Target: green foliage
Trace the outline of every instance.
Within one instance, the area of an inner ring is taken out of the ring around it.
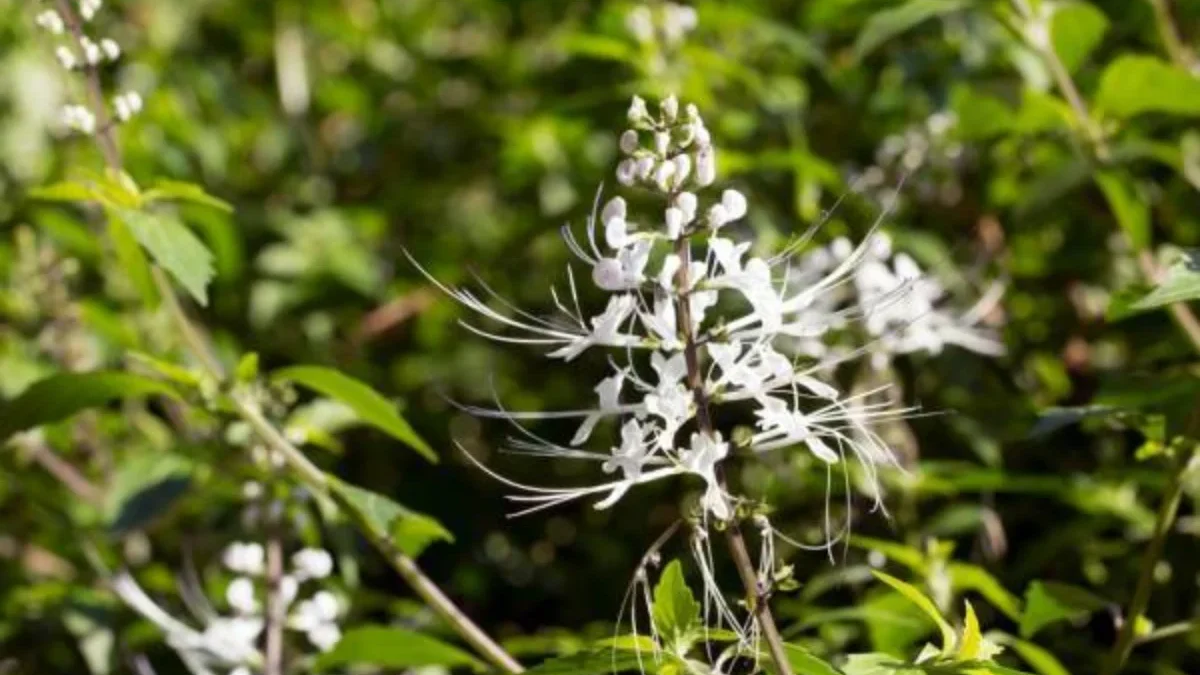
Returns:
[[[212,254],[202,242],[177,218],[165,213],[152,213],[129,209],[124,209],[117,212],[115,217],[122,222],[136,241],[141,244],[154,262],[172,275],[200,305],[208,305],[208,286],[215,274]]]
[[[1185,71],[1152,56],[1127,54],[1117,58],[1106,67],[1101,79],[1096,97],[1096,105],[1106,112],[1118,117],[1130,117],[1145,113],[1152,112],[1191,117],[1200,116],[1200,81]]]
[[[1164,278],[1151,292],[1133,304],[1133,308],[1139,310],[1158,308],[1177,302],[1187,302],[1200,299],[1200,250],[1189,250],[1181,253],[1179,260],[1167,268]]]
[[[6,439],[18,432],[65,420],[82,411],[123,399],[158,395],[172,397],[177,396],[175,390],[165,383],[149,378],[128,373],[104,371],[87,373],[60,373],[35,382],[17,397],[0,405],[0,439]]]
[[[437,541],[454,542],[453,536],[439,523],[431,517],[413,511],[381,495],[352,485],[329,475],[329,489],[332,497],[363,530],[372,540],[394,548],[411,557],[419,556],[429,545]]]
[[[484,671],[486,666],[474,657],[460,649],[427,635],[396,627],[364,625],[353,628],[345,634],[333,649],[320,655],[313,666],[316,671],[323,671],[344,666],[368,666],[397,669],[428,666],[439,666],[450,667],[467,666],[477,671]]]
[[[1025,607],[1020,619],[1020,634],[1026,638],[1032,637],[1044,627],[1059,621],[1074,621],[1109,605],[1106,601],[1087,590],[1062,583],[1035,581],[1028,588],[1025,595]]]
[[[854,53],[859,60],[863,58],[889,40],[932,18],[952,13],[970,6],[969,0],[908,0],[899,6],[881,11],[873,15],[863,27],[854,44]]]
[[[1053,48],[1069,72],[1074,72],[1080,68],[1100,43],[1109,27],[1109,21],[1102,11],[1089,3],[1080,1],[1063,3],[1054,8],[1050,26]]]
[[[437,454],[415,432],[408,423],[397,411],[395,406],[371,387],[334,369],[317,366],[293,366],[273,372],[272,379],[298,384],[341,402],[350,407],[362,421],[381,430],[415,450],[431,462],[437,463]]]
[[[687,653],[695,641],[701,637],[704,625],[701,621],[701,607],[694,597],[684,577],[680,561],[674,559],[664,569],[654,591],[652,610],[652,618],[656,629],[670,651],[681,656]]]

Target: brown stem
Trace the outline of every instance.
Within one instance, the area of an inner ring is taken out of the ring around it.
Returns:
[[[103,502],[103,492],[74,466],[60,457],[45,443],[39,441],[30,444],[28,447],[31,458],[44,469],[79,497],[90,504],[98,505]]]
[[[119,169],[121,164],[121,154],[112,132],[114,127],[104,101],[103,90],[97,67],[85,63],[83,67],[85,75],[84,79],[90,105],[96,118],[97,125],[96,139],[108,168]],[[77,44],[85,37],[82,21],[72,6],[70,0],[57,0],[57,9],[65,24],[68,32]]]
[[[268,533],[266,544],[266,583],[265,644],[264,675],[284,675],[283,631],[286,618],[286,606],[281,590],[284,562],[282,536],[280,525],[275,518],[269,516]],[[269,505],[274,498],[268,483],[267,512],[271,512]]]
[[[750,557],[738,521],[734,518],[725,524],[725,537],[732,559],[744,586],[750,605],[752,614],[758,622],[779,675],[792,675],[783,640],[759,584],[754,564]],[[678,321],[685,338],[685,360],[687,367],[687,384],[692,393],[696,407],[697,425],[702,433],[713,434],[713,427],[709,409],[709,403],[700,366],[698,344],[693,330],[689,299],[690,291],[689,269],[691,261],[691,251],[687,234],[679,238],[676,245],[676,254],[680,259],[681,263],[675,282],[679,289],[676,306]],[[725,493],[725,481],[723,473],[718,473],[721,489]]]
[[[1154,11],[1157,30],[1167,53],[1176,64],[1186,69],[1191,70],[1197,66],[1194,56],[1182,40],[1177,27],[1172,16],[1168,0],[1148,0]]]

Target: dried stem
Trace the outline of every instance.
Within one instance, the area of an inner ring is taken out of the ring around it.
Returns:
[[[730,554],[744,586],[747,597],[751,599],[751,612],[761,628],[779,675],[792,675],[783,640],[767,602],[761,593],[754,564],[750,557],[738,523],[735,517],[726,523],[725,535]],[[687,384],[692,393],[697,409],[697,423],[702,433],[713,434],[713,429],[703,377],[700,367],[697,341],[693,330],[689,299],[691,252],[687,234],[680,236],[676,246],[676,253],[682,262],[676,276],[676,284],[679,289],[676,312],[685,340],[685,359],[687,367]],[[725,490],[724,476],[720,474],[721,489]]]
[[[431,606],[461,637],[501,670],[512,675],[523,672],[522,666],[464,614],[420,569],[412,558],[394,551],[387,560],[423,600]],[[256,400],[248,392],[234,390],[231,395],[236,411],[271,449],[279,452],[300,480],[312,490],[325,492],[329,483],[326,475],[289,442],[263,414]],[[214,379],[224,383],[226,377],[224,367],[214,355],[206,338],[182,308],[166,275],[158,266],[152,266],[155,284],[188,349]],[[112,124],[104,103],[102,86],[96,69],[88,66],[84,72],[91,106],[97,118],[96,138],[107,166],[113,170],[121,170],[121,159]],[[83,36],[82,25],[69,0],[57,0],[57,8],[71,34],[77,41]],[[269,669],[266,675],[275,675]]]

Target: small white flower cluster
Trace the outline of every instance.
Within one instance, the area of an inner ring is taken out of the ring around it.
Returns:
[[[305,634],[310,643],[323,652],[330,650],[342,637],[337,621],[341,611],[337,597],[327,589],[318,590],[309,598],[296,602],[302,587],[307,581],[319,581],[328,578],[333,570],[333,559],[327,550],[313,548],[305,548],[295,553],[291,560],[291,571],[279,578],[279,595],[285,606],[291,608],[286,625],[291,629]],[[223,556],[223,563],[227,569],[239,575],[232,579],[226,589],[226,601],[239,618],[256,618],[261,621],[262,608],[258,598],[265,571],[265,552],[260,544],[253,542],[234,542],[227,547]]]
[[[82,32],[83,26],[70,26],[62,15],[54,9],[45,9],[37,15],[35,21],[36,25],[51,35],[67,38],[67,43],[56,46],[54,52],[56,59],[65,70],[71,71],[83,68],[94,69],[105,63],[113,63],[120,59],[122,52],[120,45],[112,38],[104,37],[97,40]],[[86,135],[91,135],[97,131],[96,114],[82,105],[69,104],[64,107],[61,117],[63,126],[70,130]],[[113,112],[118,122],[127,122],[143,109],[143,100],[139,93],[130,91],[115,96],[112,100]],[[102,6],[101,0],[79,0],[78,5],[78,16],[83,23],[90,22]]]
[[[962,200],[963,190],[959,175],[970,158],[963,144],[952,136],[958,122],[954,112],[940,111],[931,115],[921,124],[911,126],[902,133],[891,134],[883,139],[875,153],[874,164],[860,171],[848,171],[848,182],[869,194],[878,205],[890,200],[892,196],[892,185],[902,177],[913,173],[913,191],[921,201],[953,206]]]
[[[627,13],[625,22],[627,30],[638,41],[644,43],[652,43],[659,39],[667,46],[675,46],[681,43],[687,35],[697,27],[698,17],[696,10],[690,6],[668,1],[658,4],[654,7],[643,4],[636,5]]]
[[[625,157],[618,165],[616,175],[622,185],[652,187],[663,193],[675,193],[690,184],[696,187],[708,187],[715,178],[715,152],[711,143],[711,136],[694,105],[687,106],[684,117],[680,118],[678,100],[672,95],[660,104],[660,118],[651,116],[643,99],[635,95],[626,116],[632,128],[626,130],[620,137],[619,146]],[[691,195],[675,207],[681,212],[694,218],[696,204],[692,193],[681,193]],[[654,144],[649,148],[642,147],[641,133],[649,133]]]

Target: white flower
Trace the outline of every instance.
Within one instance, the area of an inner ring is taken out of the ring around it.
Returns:
[[[230,607],[239,614],[253,614],[258,612],[259,606],[256,597],[256,590],[252,581],[246,577],[237,577],[231,581],[226,590],[226,599]]]
[[[222,560],[226,568],[233,572],[251,576],[258,576],[264,573],[265,567],[265,552],[261,544],[254,542],[233,542],[225,549]]]
[[[93,19],[98,12],[102,5],[101,0],[79,0],[79,9],[81,18],[85,21],[89,21]]]
[[[79,45],[82,52],[85,63],[91,66],[98,65],[102,60],[103,54],[99,45],[86,36],[79,37]]]
[[[634,183],[637,167],[635,160],[631,159],[626,159],[618,164],[616,171],[616,177],[619,183],[626,186],[630,186]]]
[[[633,313],[636,303],[632,295],[615,295],[610,300],[608,305],[602,314],[592,319],[592,333],[573,339],[570,344],[550,353],[550,357],[559,358],[570,361],[591,346],[623,346],[631,343],[630,337],[620,332],[620,327]]]
[[[641,475],[644,462],[652,451],[646,440],[641,426],[636,419],[630,419],[621,427],[621,446],[612,448],[612,457],[604,461],[602,468],[605,473],[612,473],[620,469],[624,479],[614,486],[610,495],[595,505],[595,509],[604,509],[609,507],[621,498],[631,486],[635,484]]]
[[[723,441],[719,433],[692,433],[690,447],[680,455],[680,461],[686,470],[704,479],[706,483],[706,491],[700,502],[706,511],[722,522],[728,520],[731,515],[730,507],[715,473],[715,466],[728,455],[728,444]]]
[[[61,117],[63,125],[72,130],[87,135],[94,133],[96,128],[96,119],[91,110],[84,106],[80,105],[65,105],[62,110]]]
[[[141,111],[143,106],[143,102],[141,96],[137,93],[132,91],[116,96],[113,101],[113,105],[117,118],[122,122],[127,121]]]
[[[38,26],[50,33],[56,35],[62,34],[65,29],[65,24],[61,16],[54,9],[47,9],[38,14],[35,21]]]
[[[99,47],[109,61],[115,61],[120,57],[121,51],[120,46],[113,40],[109,38],[104,38],[99,42]]]
[[[320,650],[324,652],[330,651],[340,640],[342,636],[340,629],[337,624],[331,623],[324,623],[317,626],[307,632],[306,635],[310,642]]]
[[[627,373],[624,369],[614,375],[602,380],[594,389],[599,398],[599,406],[597,410],[588,414],[572,439],[571,445],[578,446],[589,438],[595,426],[603,417],[617,413],[621,410],[620,395]]]
[[[644,5],[638,5],[631,9],[626,16],[625,24],[627,29],[634,38],[640,42],[647,43],[652,42],[654,38],[654,26],[652,14],[650,8]]]
[[[723,192],[721,203],[725,210],[727,215],[728,221],[732,222],[740,219],[746,215],[747,209],[747,200],[738,190],[728,189]]]
[[[329,552],[323,549],[311,548],[305,548],[293,554],[292,559],[293,568],[300,579],[324,579],[332,573],[333,567],[333,560]]]
[[[696,184],[702,187],[706,187],[710,185],[714,182],[716,173],[715,156],[715,152],[711,145],[705,143],[701,143],[702,146],[696,157],[695,178]]]
[[[55,55],[61,66],[67,70],[74,70],[78,65],[78,61],[74,52],[64,45],[61,45],[55,48]]]
[[[672,94],[660,102],[660,109],[664,121],[668,123],[674,123],[678,115],[679,105],[677,98]]]
[[[644,100],[637,96],[633,96],[632,101],[627,113],[628,122],[636,127],[644,124],[649,117],[649,114]]]

